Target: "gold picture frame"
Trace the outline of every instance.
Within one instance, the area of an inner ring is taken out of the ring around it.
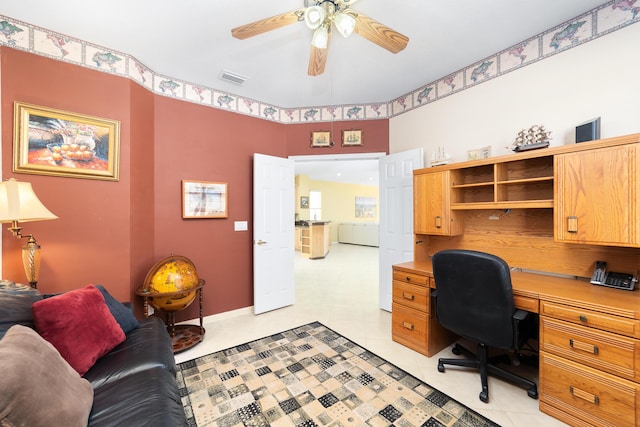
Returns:
[[[333,145],[331,137],[331,131],[313,131],[311,134],[311,142],[310,147],[329,147]]]
[[[204,181],[182,180],[182,218],[228,218],[228,186],[226,182],[210,182]]]
[[[300,208],[304,209],[308,209],[309,207],[309,197],[307,196],[301,196],[300,199]]]
[[[90,179],[118,181],[119,173],[120,121],[106,119],[29,104],[15,101],[14,106],[14,145],[13,172]]]
[[[358,130],[353,129],[351,130],[342,130],[342,146],[363,146],[363,130]]]

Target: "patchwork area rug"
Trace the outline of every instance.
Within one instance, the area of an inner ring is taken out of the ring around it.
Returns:
[[[301,426],[401,426],[405,427],[476,426],[498,426],[496,424],[323,325],[316,322],[179,364],[178,375],[183,406],[190,426]]]

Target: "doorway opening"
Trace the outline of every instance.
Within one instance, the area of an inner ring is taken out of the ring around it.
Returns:
[[[357,154],[325,155],[292,156],[288,158],[294,161],[295,187],[295,221],[314,221],[313,213],[317,206],[309,206],[311,193],[320,192],[322,199],[323,208],[321,219],[331,222],[331,243],[337,242],[337,225],[343,222],[378,222],[378,215],[370,220],[363,220],[357,217],[355,210],[356,197],[360,198],[370,196],[378,198],[379,176],[379,160],[386,153],[361,153]],[[343,194],[340,189],[348,189]]]
[[[378,200],[379,172],[379,160],[386,153],[364,153],[358,154],[295,156],[288,157],[293,160],[296,178],[296,213],[295,218],[298,223],[314,219],[310,207],[303,207],[303,198],[308,197],[314,192],[319,191],[323,201],[322,220],[331,222],[331,227],[328,258],[332,258],[331,247],[335,247],[337,256],[338,250],[336,245],[340,245],[340,228],[344,231],[348,224],[366,224],[371,229],[375,227],[375,246],[362,246],[368,254],[375,250],[377,260],[377,231],[379,220],[379,207],[374,218],[360,220],[356,212],[356,200],[369,196]],[[318,260],[310,260],[303,257],[296,251],[295,256],[296,272],[309,272],[304,274],[311,274],[317,264],[322,264],[332,270],[340,270],[340,264]],[[306,277],[305,280],[296,280],[296,288],[302,282],[307,283]],[[339,271],[331,271],[326,273],[339,275]],[[298,180],[300,175],[305,177],[302,183]],[[301,263],[308,268],[301,267]]]

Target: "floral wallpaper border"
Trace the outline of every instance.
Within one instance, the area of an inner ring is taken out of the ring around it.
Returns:
[[[272,121],[288,124],[350,120],[366,120],[391,118],[446,97],[564,51],[640,21],[640,4],[636,5],[637,0],[612,0],[584,14],[471,65],[386,103],[330,106],[313,106],[298,108],[283,108],[170,77],[155,72],[130,55],[76,39],[0,15],[0,44],[21,50],[128,78],[157,94]]]

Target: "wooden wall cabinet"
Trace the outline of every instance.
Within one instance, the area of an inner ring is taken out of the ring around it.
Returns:
[[[597,149],[558,155],[556,159],[556,175],[555,234],[557,241],[600,245],[640,247],[640,218],[638,172],[640,152],[640,144],[629,144],[616,147]]]
[[[419,234],[444,235],[458,235],[463,233],[463,226],[460,216],[451,210],[450,171],[433,172],[428,171],[432,173],[414,174],[414,233]]]

